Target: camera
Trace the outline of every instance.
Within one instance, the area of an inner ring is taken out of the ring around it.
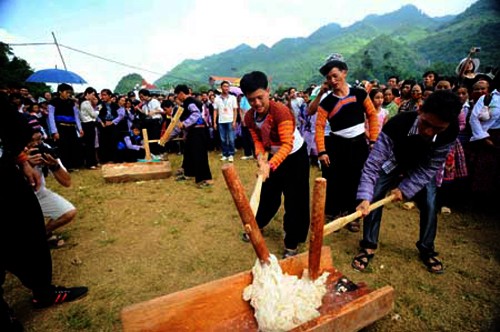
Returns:
[[[44,157],[45,159],[45,155],[48,154],[52,156],[55,159],[59,158],[58,150],[57,147],[52,147],[47,144],[43,143],[38,144],[31,153],[31,155],[37,154],[41,153],[43,158]]]

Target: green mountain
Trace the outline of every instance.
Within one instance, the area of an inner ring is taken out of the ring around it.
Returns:
[[[285,38],[271,47],[260,45],[255,48],[242,44],[232,49],[197,60],[185,60],[156,81],[155,85],[167,89],[179,83],[188,83],[195,89],[202,85],[207,85],[209,76],[219,76],[240,77],[249,71],[260,70],[264,72],[270,77],[274,88],[293,86],[302,88],[322,80],[318,70],[326,57],[333,52],[339,52],[343,54],[350,68],[349,79],[378,79],[383,81],[391,74],[397,74],[403,78],[419,78],[424,70],[434,69],[444,75],[453,75],[454,68],[473,46],[481,46],[481,68],[500,65],[500,24],[499,5],[497,0],[479,0],[459,15],[431,18],[412,5],[407,5],[394,12],[382,15],[369,15],[365,19],[345,28],[333,23],[323,26],[306,38]]]
[[[115,93],[121,94],[125,94],[133,90],[136,86],[140,86],[142,81],[143,81],[143,77],[141,75],[134,73],[125,76],[121,78],[116,87],[114,90]]]

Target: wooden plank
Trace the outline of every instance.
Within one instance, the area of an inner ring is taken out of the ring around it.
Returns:
[[[254,311],[250,304],[242,299],[243,290],[252,280],[251,271],[246,271],[241,273],[181,291],[129,306],[123,309],[121,313],[123,332],[152,331],[257,331],[257,324],[253,315]],[[367,326],[386,315],[392,310],[394,293],[392,287],[385,287],[379,290],[373,291],[367,288],[365,284],[360,283],[358,289],[353,291],[339,294],[335,293],[335,285],[343,275],[331,265],[331,252],[329,247],[323,247],[321,258],[321,273],[326,270],[331,273],[328,279],[328,293],[324,296],[322,307],[320,308],[321,316],[294,329],[294,331],[355,331]],[[308,254],[304,253],[279,262],[284,272],[300,276],[308,264]]]
[[[345,293],[337,296],[343,298],[351,296],[352,298],[342,305],[331,305],[328,309],[320,308],[321,316],[302,325],[292,330],[293,332],[304,331],[324,332],[339,331],[346,332],[353,331],[357,331],[372,324],[387,315],[393,310],[394,302],[394,289],[388,285],[376,290],[370,290],[364,294],[358,297],[352,296],[352,294]]]
[[[103,178],[106,182],[115,183],[146,180],[162,179],[170,177],[172,174],[172,170],[169,161],[156,161],[154,162],[142,162],[130,163],[108,164],[103,165],[101,169]]]

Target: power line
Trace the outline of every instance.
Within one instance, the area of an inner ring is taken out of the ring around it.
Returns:
[[[84,51],[80,50],[61,44],[59,44],[60,46],[73,51],[87,55],[93,57],[106,61],[120,65],[133,69],[135,69],[155,74],[160,75],[164,75],[161,73],[157,72],[139,67],[110,59],[97,55]]]
[[[58,44],[59,46],[75,52],[79,53],[105,61],[116,64],[126,67],[162,76],[166,73],[161,73],[133,65],[126,64],[126,63],[110,59],[81,50],[62,44]],[[53,45],[57,45],[53,43],[13,43],[7,44],[10,46],[32,46]],[[191,82],[196,83],[204,83],[195,80],[168,75],[172,78],[179,80]]]
[[[35,46],[50,45],[54,45],[54,42],[49,42],[47,43],[7,43],[8,46]]]

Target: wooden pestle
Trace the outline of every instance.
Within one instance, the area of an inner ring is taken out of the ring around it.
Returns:
[[[311,280],[315,280],[319,277],[319,273],[321,257],[321,252],[323,241],[323,236],[325,217],[324,210],[325,212],[326,190],[326,186],[327,182],[325,178],[316,178],[314,184],[311,217],[309,253],[308,260],[309,258],[308,265],[309,276]]]
[[[245,232],[249,235],[250,241],[259,259],[263,263],[269,263],[270,253],[258,226],[250,205],[249,201],[245,193],[245,190],[236,172],[236,170],[233,164],[224,164],[222,167],[222,171],[225,180],[236,206],[243,224]]]

